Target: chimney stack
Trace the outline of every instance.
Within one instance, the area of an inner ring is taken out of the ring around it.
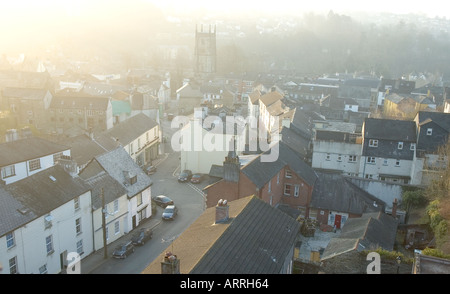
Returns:
[[[222,200],[221,198],[216,206],[215,224],[216,223],[223,223],[229,220],[229,207],[227,203],[227,200]]]
[[[161,264],[161,274],[180,274],[180,264],[179,260],[176,255],[175,255],[170,252],[166,252],[166,253]]]
[[[396,218],[396,215],[398,202],[397,198],[394,198],[392,210],[392,217]]]

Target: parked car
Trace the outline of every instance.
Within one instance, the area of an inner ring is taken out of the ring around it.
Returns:
[[[178,181],[181,182],[186,182],[190,180],[192,176],[192,174],[191,170],[184,170],[179,174],[178,179]]]
[[[144,171],[145,171],[147,175],[152,175],[152,174],[156,173],[157,170],[155,166],[151,165],[150,165],[146,167],[145,167]]]
[[[191,181],[191,183],[197,184],[202,182],[203,180],[203,175],[199,173],[195,173],[197,174],[193,174],[190,181]]]
[[[123,259],[127,257],[127,256],[135,251],[135,248],[131,241],[129,241],[125,243],[122,243],[118,246],[116,248],[113,253],[113,257],[116,258]]]
[[[159,195],[157,196],[153,196],[152,199],[157,205],[162,207],[164,208],[169,205],[173,205],[174,203],[174,201],[170,198],[164,195]]]
[[[148,228],[143,228],[134,234],[131,240],[133,245],[136,246],[140,246],[144,245],[146,241],[150,240],[152,237],[152,230]]]
[[[162,219],[165,220],[174,220],[178,212],[178,208],[174,205],[170,205],[166,207],[162,214]]]

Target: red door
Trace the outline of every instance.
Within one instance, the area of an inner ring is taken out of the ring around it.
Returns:
[[[334,224],[336,228],[336,229],[340,229],[341,221],[341,215],[335,215],[335,219]]]

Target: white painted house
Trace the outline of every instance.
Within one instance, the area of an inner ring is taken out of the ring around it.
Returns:
[[[2,274],[14,274],[18,273],[27,274],[55,274],[63,272],[69,264],[68,255],[77,253],[82,259],[93,252],[93,243],[91,201],[90,189],[79,177],[68,174],[61,165],[57,165],[41,171],[19,181],[6,185],[0,185],[0,263],[4,268]]]
[[[39,172],[53,166],[64,156],[70,157],[70,147],[54,143],[45,139],[36,137],[31,137],[27,138],[19,139],[0,144],[0,163],[1,175],[0,180],[3,180],[6,184],[10,184],[19,180],[23,179]]]
[[[113,185],[119,187],[114,191],[115,195],[109,201],[104,203],[108,206],[108,223],[118,227],[111,228],[108,224],[108,238],[129,232],[139,225],[144,220],[152,216],[151,201],[151,187],[153,183],[148,175],[138,166],[124,149],[120,146],[115,149],[106,153],[97,156],[91,160],[79,174],[80,177],[87,180],[106,173],[110,177],[109,182],[113,181]],[[95,230],[98,230],[98,211],[95,214]],[[106,188],[108,182],[99,184]],[[97,210],[100,207],[97,203],[93,208]],[[121,195],[126,194],[126,203]],[[115,224],[117,220],[120,224]],[[111,190],[112,186],[107,188]],[[119,201],[115,202],[116,198]]]
[[[237,154],[240,155],[245,148],[246,133],[244,129],[240,132],[236,130],[239,134],[235,136],[232,130],[236,124],[224,122],[220,117],[209,116],[204,120],[197,118],[184,122],[184,127],[177,131],[172,138],[172,148],[179,148],[181,161],[180,166],[181,170],[189,169],[194,173],[198,173],[209,174],[212,165],[222,165],[224,160],[231,148],[235,148]],[[235,147],[233,147],[233,136],[235,139]],[[238,122],[245,123],[243,122],[238,120]],[[229,128],[227,131],[227,125]]]

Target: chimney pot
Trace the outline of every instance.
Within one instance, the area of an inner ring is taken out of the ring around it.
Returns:
[[[392,210],[392,217],[396,218],[396,215],[398,202],[397,198],[394,198]]]
[[[218,202],[218,204],[216,206],[215,223],[221,223],[226,222],[229,218],[229,207],[227,203],[227,200],[220,199]]]

